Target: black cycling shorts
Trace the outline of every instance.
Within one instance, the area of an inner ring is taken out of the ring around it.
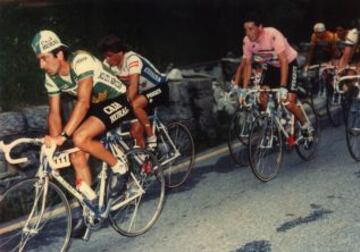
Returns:
[[[156,107],[160,105],[166,105],[168,104],[169,96],[169,87],[167,83],[165,83],[151,88],[147,90],[142,92],[141,95],[144,95],[148,102],[147,110],[151,111]]]
[[[126,93],[119,96],[118,97],[101,102],[96,104],[92,104],[88,113],[87,116],[93,116],[99,119],[103,122],[105,126],[107,131],[115,128],[120,126],[121,122],[125,120],[131,120],[135,118],[132,108],[127,99]]]
[[[271,88],[279,88],[280,86],[280,79],[281,77],[280,68],[269,65],[267,65],[267,68],[264,73],[262,77],[263,78],[260,83],[262,83],[259,85],[265,85],[270,87]],[[289,62],[288,73],[287,88],[289,92],[297,93],[297,72],[298,68],[297,61],[295,58],[295,60],[290,63]]]

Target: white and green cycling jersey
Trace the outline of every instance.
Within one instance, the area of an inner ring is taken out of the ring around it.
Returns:
[[[59,95],[61,92],[67,93],[73,96],[77,96],[77,90],[79,81],[92,76],[93,80],[92,103],[98,103],[118,96],[126,92],[126,86],[113,74],[111,70],[95,57],[86,51],[76,51],[69,57],[70,69],[70,74],[67,76],[53,75],[45,74],[45,86],[49,96]]]

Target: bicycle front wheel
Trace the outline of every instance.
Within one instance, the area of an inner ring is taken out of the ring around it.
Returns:
[[[8,189],[4,194],[0,202],[0,251],[65,251],[68,247],[70,239],[72,222],[70,206],[64,193],[54,183],[36,178],[22,180]]]
[[[252,171],[257,178],[262,181],[265,182],[269,181],[276,176],[281,166],[283,158],[283,144],[281,132],[273,118],[266,115],[261,115],[257,117],[254,123],[250,134],[249,143],[249,156],[250,164]]]
[[[360,107],[360,101],[356,100],[354,100],[351,104],[350,108],[347,113],[346,120],[346,128],[345,126],[346,134],[346,140],[348,149],[351,156],[355,161],[360,161]]]
[[[248,165],[248,158],[247,156],[248,152],[244,146],[247,147],[248,143],[249,136],[253,121],[255,120],[255,116],[253,112],[247,109],[238,109],[234,114],[231,120],[229,129],[228,134],[228,146],[231,156],[235,163],[241,166],[245,166]]]
[[[134,149],[126,153],[130,171],[129,178],[127,184],[127,190],[121,197],[113,202],[109,218],[112,227],[119,233],[126,236],[135,236],[143,234],[151,228],[159,217],[163,207],[165,192],[165,182],[162,170],[153,154],[148,151],[141,149]]]
[[[158,137],[158,141],[159,161],[162,166],[165,180],[166,186],[170,188],[175,188],[181,186],[186,180],[189,176],[194,165],[195,157],[195,150],[194,141],[190,132],[188,128],[183,124],[178,122],[174,122],[169,124],[166,128],[170,139],[166,136],[165,132],[160,131]]]
[[[296,125],[298,126],[296,130],[297,139],[301,139],[297,142],[296,149],[296,150],[298,154],[303,160],[307,161],[312,159],[313,158],[320,141],[320,122],[314,108],[310,103],[304,101],[303,105],[303,109],[305,113],[306,120],[309,121],[314,130],[313,132],[306,136],[302,135],[301,130],[301,125]]]

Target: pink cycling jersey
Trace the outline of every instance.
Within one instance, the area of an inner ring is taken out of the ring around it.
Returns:
[[[269,64],[276,67],[280,67],[278,56],[279,53],[285,52],[287,59],[290,64],[297,56],[297,52],[289,44],[286,39],[281,32],[274,28],[270,27],[264,27],[258,39],[254,42],[250,41],[246,35],[243,42],[243,54],[245,58],[251,59],[256,62]]]

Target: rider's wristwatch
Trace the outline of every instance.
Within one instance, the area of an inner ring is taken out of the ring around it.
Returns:
[[[67,139],[68,139],[71,137],[63,130],[60,135],[66,138]]]

